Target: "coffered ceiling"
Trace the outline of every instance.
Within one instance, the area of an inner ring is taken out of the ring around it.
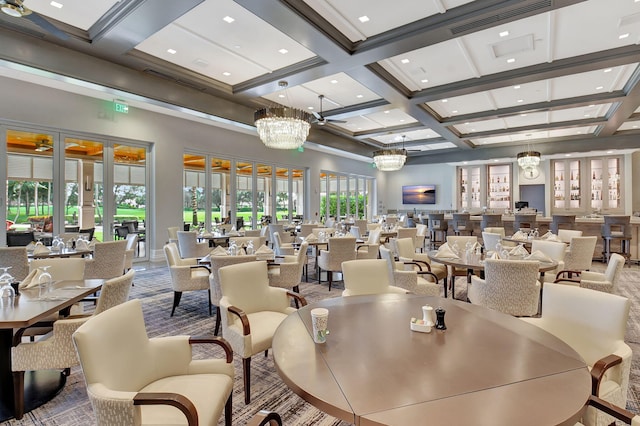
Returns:
[[[640,46],[640,0],[398,0],[394,2],[363,0],[55,0],[25,0],[23,5],[34,12],[22,18],[0,14],[0,58],[109,87],[252,126],[254,109],[276,103],[320,113],[329,120],[314,123],[309,141],[368,157],[381,146],[404,144],[410,152],[409,164],[479,160],[514,156],[519,151],[532,148],[550,156],[563,153],[640,147]],[[287,80],[287,89],[278,83]]]

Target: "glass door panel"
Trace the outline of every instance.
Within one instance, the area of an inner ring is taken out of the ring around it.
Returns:
[[[488,207],[491,209],[509,209],[511,204],[510,175],[511,166],[507,164],[503,165],[494,165],[488,166],[489,194],[489,202]]]
[[[229,185],[230,172],[230,160],[218,158],[211,158],[211,206],[211,229],[215,228],[215,226],[223,221],[225,214],[227,202],[227,193],[226,189]]]
[[[236,215],[236,222],[231,222],[232,213],[229,210],[226,215],[230,218],[225,221],[231,223],[237,227],[244,227],[244,220],[250,218],[252,210],[253,196],[253,163],[238,161],[236,164],[236,205],[235,209]]]
[[[272,166],[264,164],[257,164],[257,183],[256,206],[256,210],[258,218],[258,224],[265,227],[272,218],[272,206],[271,202],[272,184]]]
[[[620,200],[621,196],[620,179],[620,158],[609,158],[607,161],[607,176],[608,180],[607,184],[608,190],[608,207],[611,209],[617,209],[622,207]]]
[[[291,219],[289,215],[289,196],[288,173],[288,168],[276,167],[276,202],[277,220],[290,221]]]
[[[292,191],[292,214],[294,218],[301,221],[304,217],[305,210],[304,205],[304,170],[300,169],[291,169]]]
[[[564,176],[565,176],[565,161],[556,161],[553,163],[554,183],[554,208],[561,209],[566,209],[566,192]]]
[[[189,225],[194,228],[204,224],[205,218],[205,156],[185,154],[183,156],[184,173],[183,182],[183,222],[185,226]]]

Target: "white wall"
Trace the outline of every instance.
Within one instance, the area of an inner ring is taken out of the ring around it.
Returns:
[[[146,240],[150,244],[152,259],[163,259],[162,246],[167,238],[166,227],[182,224],[182,156],[186,149],[218,155],[225,158],[239,158],[310,169],[309,211],[312,215],[319,210],[319,170],[341,171],[368,176],[375,176],[380,174],[367,163],[306,149],[302,152],[267,149],[255,135],[236,132],[205,124],[131,107],[127,115],[113,113],[111,102],[7,78],[0,76],[0,91],[2,98],[0,105],[0,121],[9,127],[15,124],[23,124],[82,133],[89,137],[94,136],[99,139],[122,138],[153,143],[152,157],[155,161],[150,189],[155,196],[150,211],[150,230]]]
[[[378,205],[383,204],[385,210],[389,209],[406,210],[450,210],[455,209],[455,177],[456,167],[445,164],[428,164],[426,165],[407,165],[400,170],[395,172],[384,172],[384,179],[380,178],[377,181],[384,181],[384,189],[378,188],[378,192],[379,196]],[[409,185],[421,185],[423,184],[430,184],[436,186],[436,204],[432,205],[402,205],[402,186]]]

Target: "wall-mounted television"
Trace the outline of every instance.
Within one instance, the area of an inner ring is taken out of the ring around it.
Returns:
[[[403,204],[436,204],[436,185],[412,185],[408,186],[402,186],[402,200]]]

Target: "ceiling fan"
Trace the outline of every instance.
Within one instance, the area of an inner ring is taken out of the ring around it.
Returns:
[[[323,104],[324,94],[323,96],[322,94],[317,97],[320,99],[320,112],[314,112],[312,113],[315,117],[317,119],[312,122],[322,126],[329,122],[330,123],[346,123],[346,121],[340,120],[329,119],[323,116]]]
[[[58,28],[39,14],[27,8],[23,4],[23,0],[0,0],[0,10],[11,17],[20,18],[24,18],[29,20],[57,38],[64,40],[68,39],[69,35]]]

